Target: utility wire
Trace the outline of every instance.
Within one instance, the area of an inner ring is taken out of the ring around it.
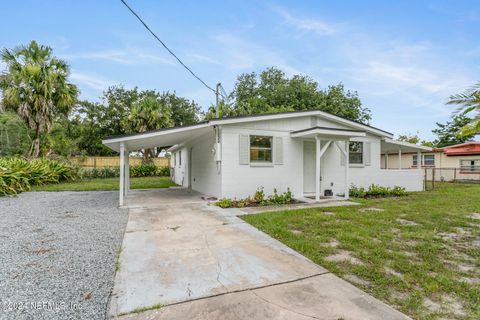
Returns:
[[[137,13],[123,0],[120,1],[129,9],[129,10],[143,25],[161,44],[176,60],[198,80],[207,88],[217,94],[216,90],[214,89],[205,82],[198,76],[187,66],[179,59],[157,35],[153,32]]]

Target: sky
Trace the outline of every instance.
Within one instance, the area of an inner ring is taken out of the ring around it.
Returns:
[[[348,90],[357,91],[363,105],[371,110],[373,118],[371,124],[396,134],[417,134],[424,139],[434,139],[432,132],[436,122],[447,122],[455,108],[445,104],[449,96],[462,91],[480,80],[480,1],[466,1],[419,0],[347,1],[166,1],[126,0],[152,29],[189,67],[212,87],[220,81],[227,92],[231,91],[238,75],[243,73],[258,72],[275,65],[289,76],[299,74],[311,76],[323,88],[342,82]],[[128,88],[135,87],[173,92],[197,102],[205,109],[215,101],[215,96],[176,62],[168,53],[143,27],[119,0],[83,1],[24,0],[3,2],[0,23],[0,47],[13,48],[33,40],[51,47],[55,55],[67,61],[71,68],[70,80],[80,88],[82,99],[97,101],[108,86],[122,84]],[[6,66],[0,64],[0,71]]]

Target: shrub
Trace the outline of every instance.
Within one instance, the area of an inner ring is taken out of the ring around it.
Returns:
[[[243,199],[235,199],[223,198],[214,204],[222,208],[228,208],[232,207],[239,208],[253,206],[277,205],[291,203],[293,200],[293,196],[289,188],[285,193],[278,194],[277,189],[274,189],[274,193],[266,198],[263,187],[258,187],[253,197],[247,197]]]
[[[82,169],[80,172],[80,177],[84,179],[101,178],[108,178],[119,177],[119,167],[106,167],[104,168]]]
[[[133,177],[159,176],[170,176],[170,167],[157,167],[153,164],[143,164],[136,166],[130,166],[130,176]],[[120,171],[119,167],[106,167],[102,168],[82,169],[81,172],[81,177],[86,179],[97,178],[111,178],[120,176]]]
[[[361,187],[357,187],[353,185],[351,185],[349,193],[350,197],[360,198],[364,198],[366,196],[366,192],[365,188]]]
[[[381,186],[379,185],[371,184],[373,185],[370,185],[367,191],[367,196],[372,197],[376,197],[389,196],[391,192],[390,188]]]
[[[367,190],[362,187],[358,187],[351,185],[349,193],[351,197],[362,198],[380,197],[401,196],[405,196],[408,194],[405,188],[398,186],[394,186],[393,188],[385,187],[373,184],[372,183]]]
[[[151,164],[143,164],[136,166],[131,166],[130,169],[130,176],[133,177],[141,177],[152,176],[156,175],[157,169],[157,167],[153,163]]]
[[[215,203],[215,205],[216,205],[222,208],[228,208],[232,206],[232,200],[227,198],[224,198],[220,200]]]
[[[406,196],[407,194],[406,188],[398,186],[393,186],[395,187],[391,190],[391,194],[395,196]]]
[[[9,158],[0,158],[0,196],[10,195],[14,195],[21,192],[30,190],[33,185],[39,185],[51,183],[58,183],[64,181],[74,180],[78,175],[78,169],[74,166],[68,163],[42,158],[31,160],[15,157]]]
[[[265,196],[264,189],[263,187],[258,187],[254,195],[254,198],[256,202],[261,203],[265,200]]]
[[[170,167],[166,166],[162,167],[159,167],[157,170],[157,174],[160,176],[170,176]]]

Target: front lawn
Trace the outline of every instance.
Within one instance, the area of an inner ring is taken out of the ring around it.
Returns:
[[[480,185],[439,183],[437,190],[412,194],[407,197],[360,200],[361,206],[318,208],[273,212],[244,216],[244,220],[277,239],[360,288],[401,311],[417,319],[480,319]]]
[[[51,184],[34,186],[31,191],[87,191],[110,190],[119,190],[119,177],[115,178],[101,178],[78,180],[78,181],[55,184]],[[134,177],[130,179],[132,189],[168,188],[175,185],[169,177]]]

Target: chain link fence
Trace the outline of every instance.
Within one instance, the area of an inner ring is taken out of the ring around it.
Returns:
[[[467,166],[469,167],[453,168],[424,168],[424,180],[425,190],[431,190],[435,189],[435,182],[443,182],[476,183],[480,183],[480,166]]]

